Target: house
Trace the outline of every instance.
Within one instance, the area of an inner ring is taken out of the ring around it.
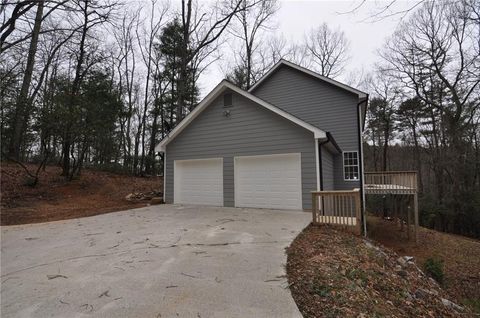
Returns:
[[[247,92],[225,80],[218,84],[186,118],[181,122],[157,145],[156,150],[165,154],[164,197],[166,203],[210,205],[215,206],[285,209],[312,209],[312,191],[329,190],[351,190],[357,188],[363,193],[363,170],[362,133],[368,94],[282,59]]]

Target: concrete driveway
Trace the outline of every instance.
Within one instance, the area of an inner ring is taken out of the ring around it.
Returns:
[[[301,317],[287,286],[284,267],[286,260],[285,249],[293,239],[310,221],[310,214],[298,211],[288,211],[161,205],[79,219],[31,225],[1,227],[1,317],[8,317],[228,317]]]

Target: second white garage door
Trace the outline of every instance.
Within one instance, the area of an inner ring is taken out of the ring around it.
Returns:
[[[301,157],[299,153],[293,154],[285,154],[275,155],[235,157],[235,206],[240,207],[271,208],[274,209],[302,209],[301,170]]]
[[[198,160],[176,160],[174,163],[174,203],[179,204],[191,204],[202,205],[223,206],[223,159],[200,159]]]

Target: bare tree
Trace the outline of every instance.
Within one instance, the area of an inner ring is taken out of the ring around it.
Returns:
[[[137,30],[137,38],[139,43],[139,47],[142,55],[142,59],[146,68],[146,73],[145,88],[143,106],[143,114],[141,122],[142,136],[142,153],[140,163],[140,170],[142,170],[145,164],[146,144],[147,116],[152,100],[150,97],[151,83],[151,78],[155,79],[154,74],[154,44],[155,39],[159,36],[159,32],[164,22],[164,18],[168,11],[168,5],[163,5],[158,9],[156,6],[157,0],[152,0],[151,5],[150,19],[148,29],[144,28],[143,30],[144,36],[140,38],[138,27]],[[154,84],[154,90],[157,85]],[[142,44],[141,38],[144,39]]]
[[[454,227],[457,222],[465,222],[460,220],[460,214],[469,209],[467,197],[473,192],[476,183],[477,165],[475,161],[474,144],[480,107],[480,78],[479,73],[478,28],[475,12],[470,10],[467,1],[452,2],[448,1],[425,2],[407,21],[403,22],[387,43],[381,54],[385,62],[384,70],[415,96],[423,106],[422,127],[418,127],[435,179],[435,196],[439,205],[448,205],[456,219],[441,216],[438,220],[438,229],[445,230]]]
[[[0,27],[0,52],[2,52],[3,46],[7,39],[12,33],[15,30],[17,22],[20,18],[26,14],[34,7],[35,7],[36,1],[32,0],[28,0],[24,1],[20,1],[16,3],[9,17],[7,19],[5,8],[6,10],[6,4],[2,4],[1,8],[3,19],[2,24]],[[43,16],[43,9],[44,3],[42,0],[42,14]],[[38,37],[38,31],[36,36]],[[39,18],[42,19],[42,16]],[[38,13],[38,7],[37,10]]]
[[[345,65],[349,58],[348,54],[349,48],[349,43],[343,31],[331,29],[325,22],[319,26],[311,30],[306,37],[305,42],[308,51],[314,64],[321,75],[332,77],[336,77],[342,73]]]
[[[242,5],[245,0],[234,0],[232,5],[229,1],[221,2],[214,6],[206,8],[200,6],[192,0],[182,0],[181,7],[180,19],[182,30],[182,48],[180,54],[179,76],[177,89],[178,91],[176,111],[177,124],[184,116],[186,111],[185,107],[187,83],[189,77],[187,73],[190,65],[196,56],[216,42],[224,32],[235,15],[241,11],[248,8]],[[256,5],[258,1],[249,5],[248,7],[252,6]],[[197,34],[194,39],[192,34]]]
[[[132,148],[131,127],[132,127],[133,109],[137,103],[134,94],[134,87],[136,83],[135,78],[137,77],[136,70],[135,30],[139,22],[139,11],[128,8],[120,22],[116,26],[113,32],[116,42],[117,51],[116,56],[116,65],[121,95],[125,95],[126,112],[126,116],[122,116],[120,120],[120,126],[122,138],[123,154],[123,158],[124,166],[128,169],[135,169],[136,167],[131,167]]]
[[[250,4],[255,1],[244,0],[242,3],[242,10],[237,13],[234,20],[229,28],[229,32],[236,38],[240,40],[242,49],[238,52],[240,57],[240,65],[237,65],[242,68],[245,75],[245,89],[249,89],[263,72],[263,68],[256,65],[255,56],[261,45],[261,30],[272,30],[272,18],[279,8],[277,0],[270,0],[262,1],[258,4],[253,6]]]
[[[75,65],[74,75],[70,89],[70,94],[68,104],[69,112],[73,114],[78,106],[77,103],[77,97],[80,92],[80,87],[83,80],[89,69],[96,61],[92,54],[95,54],[95,48],[88,49],[88,40],[89,34],[95,26],[103,24],[108,21],[116,8],[117,3],[112,1],[104,2],[84,0],[76,0],[77,10],[77,17],[81,30],[79,36],[76,56],[74,61]],[[62,174],[70,180],[80,171],[86,147],[83,147],[77,160],[74,155],[74,147],[75,133],[72,129],[71,125],[67,125],[64,133],[62,154],[63,158],[62,169]],[[71,156],[73,160],[73,166],[71,160]]]
[[[0,12],[2,15],[2,22],[0,28],[0,54],[1,54],[13,47],[17,46],[39,34],[44,34],[55,33],[59,31],[66,31],[66,29],[56,26],[52,28],[43,28],[36,35],[32,31],[29,14],[34,7],[41,1],[37,0],[24,0],[10,3],[2,4]],[[55,13],[59,11],[67,11],[72,9],[69,4],[70,0],[50,0],[48,1],[43,1],[43,13],[40,24],[51,17]]]
[[[388,153],[389,145],[394,137],[393,133],[396,125],[396,112],[401,101],[401,92],[397,86],[397,83],[384,72],[378,69],[375,74],[369,76],[367,80],[368,91],[370,91],[373,97],[370,103],[367,116],[369,116],[368,127],[372,135],[372,143],[381,147],[382,151],[380,171],[388,171]],[[375,168],[377,168],[377,160],[375,160]]]
[[[23,81],[18,99],[12,124],[13,128],[13,134],[9,146],[9,156],[17,160],[20,160],[20,149],[22,141],[21,138],[27,124],[29,111],[28,98],[28,94],[32,78],[35,62],[35,56],[37,51],[37,47],[39,35],[43,18],[44,0],[38,2],[34,25],[31,38]],[[15,20],[10,24],[15,26]],[[6,34],[11,31],[9,29]]]

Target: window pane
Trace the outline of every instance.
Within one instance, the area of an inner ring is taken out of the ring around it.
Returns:
[[[344,179],[350,181],[355,180],[359,180],[359,161],[358,156],[359,156],[358,152],[348,151],[350,152],[344,152],[343,154],[344,172]]]

